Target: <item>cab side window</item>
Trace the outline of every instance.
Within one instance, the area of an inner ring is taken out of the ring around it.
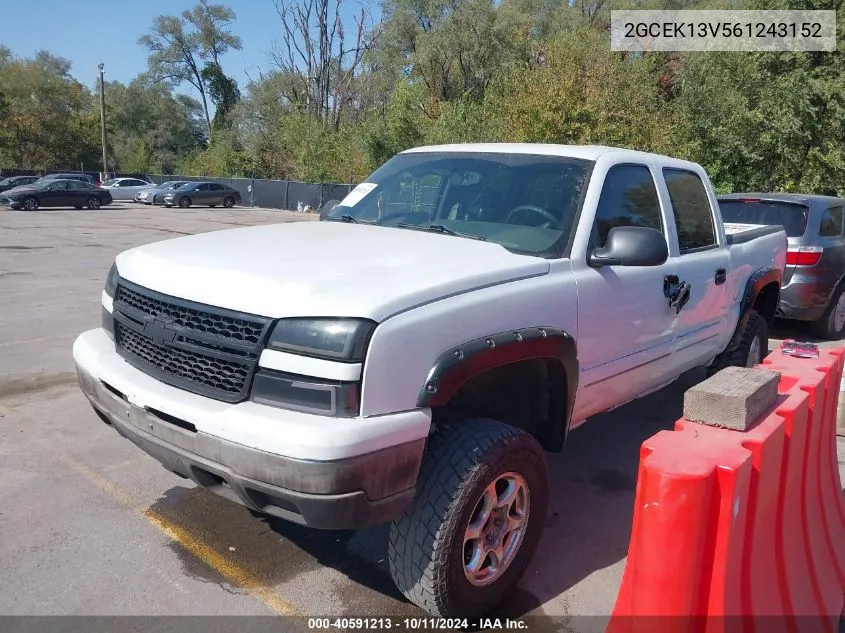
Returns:
[[[663,173],[669,194],[677,231],[680,253],[710,248],[717,244],[715,226],[712,211],[705,187],[698,175],[693,172],[680,169],[664,168]]]
[[[652,228],[662,232],[663,226],[656,187],[650,171],[645,165],[625,164],[612,167],[607,173],[596,211],[593,239],[593,246],[600,248],[606,245],[608,233],[613,228],[621,226],[634,226]]]

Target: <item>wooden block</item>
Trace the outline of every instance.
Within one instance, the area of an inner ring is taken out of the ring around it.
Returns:
[[[743,431],[747,430],[755,421],[775,403],[778,395],[777,387],[781,376],[780,372],[754,368],[728,367],[711,377],[686,391],[684,398],[684,417],[689,420],[709,425]]]

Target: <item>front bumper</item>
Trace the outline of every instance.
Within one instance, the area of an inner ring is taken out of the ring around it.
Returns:
[[[295,413],[289,426],[278,416],[292,413],[250,403],[227,405],[164,385],[128,365],[115,352],[98,365],[92,362],[92,351],[100,335],[95,331],[81,335],[74,347],[78,379],[81,389],[100,418],[171,471],[217,494],[261,513],[320,529],[356,529],[391,521],[409,508],[412,503],[426,438],[405,435],[403,441],[365,451],[347,447],[345,456],[323,459],[287,456],[220,437],[202,430],[200,420],[183,413],[193,402],[207,401],[209,418],[223,416],[236,423],[248,424],[236,410],[248,404],[250,410],[262,409],[272,418],[275,431],[266,443],[297,436]],[[344,442],[343,434],[324,430],[321,435],[324,448]],[[362,431],[372,425],[379,428],[379,419],[361,419]],[[343,425],[356,425],[356,420],[331,420]],[[154,382],[158,395],[145,391]],[[309,438],[299,437],[299,445]],[[317,422],[320,416],[309,416]]]

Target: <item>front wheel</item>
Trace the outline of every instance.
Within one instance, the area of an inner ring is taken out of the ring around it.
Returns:
[[[834,292],[831,298],[829,305],[821,319],[815,322],[811,323],[810,327],[812,332],[820,338],[831,340],[837,340],[842,338],[845,333],[845,285],[840,285]]]
[[[88,209],[93,210],[99,209],[101,205],[101,202],[98,197],[92,196],[87,201],[86,205]]]
[[[179,201],[178,206],[181,208],[189,208],[191,205],[191,200],[187,197],[182,197]]]
[[[724,352],[716,357],[707,370],[707,375],[712,375],[729,366],[753,368],[763,360],[768,354],[768,325],[764,317],[756,311],[752,310],[739,342],[733,350]]]
[[[545,523],[549,494],[548,471],[544,452],[535,438],[523,431],[494,420],[472,419],[438,432],[432,437],[422,464],[414,507],[391,524],[388,551],[390,572],[399,590],[412,602],[432,615],[447,617],[475,617],[488,614],[518,582],[536,549]]]
[[[226,208],[231,208],[235,205],[235,201],[233,197],[226,197],[223,202],[223,206]]]
[[[23,208],[29,211],[34,211],[39,208],[39,204],[38,200],[34,197],[27,197],[23,202]]]

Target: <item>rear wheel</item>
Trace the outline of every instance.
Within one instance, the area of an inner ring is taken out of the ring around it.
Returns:
[[[224,198],[223,205],[226,208],[231,208],[234,206],[235,202],[234,198],[230,196],[226,196],[228,197]]]
[[[411,601],[432,615],[451,617],[472,617],[484,615],[494,608],[519,580],[533,555],[544,527],[549,495],[548,473],[544,452],[535,438],[524,431],[494,420],[471,419],[440,431],[432,436],[423,461],[414,508],[391,524],[388,551],[390,572],[399,590]]]
[[[756,311],[752,311],[739,342],[733,350],[724,352],[716,357],[707,370],[708,375],[712,375],[729,366],[752,368],[761,362],[768,354],[768,324],[762,315]]]
[[[825,312],[822,318],[810,325],[812,331],[817,337],[829,340],[837,340],[842,338],[845,333],[845,285],[840,285],[834,292],[828,307]]]
[[[88,199],[86,204],[87,208],[93,210],[99,209],[101,205],[101,201],[97,197],[93,196]]]
[[[25,210],[32,211],[39,209],[39,201],[34,197],[27,197],[23,202],[23,206]]]
[[[179,201],[178,206],[181,208],[187,208],[191,206],[191,202],[190,198],[186,197],[182,197]]]

